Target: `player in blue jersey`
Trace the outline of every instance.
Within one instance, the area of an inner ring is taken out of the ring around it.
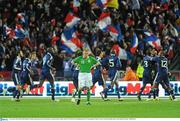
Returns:
[[[15,60],[14,61],[12,72],[12,79],[16,88],[15,89],[14,91],[13,89],[13,96],[12,100],[21,101],[19,99],[21,87],[21,83],[20,74],[22,70],[22,61],[23,53],[20,49],[17,53],[17,56]]]
[[[24,85],[27,84],[28,86],[26,89],[26,93],[29,94],[29,91],[34,88],[34,85],[32,77],[33,77],[32,64],[32,54],[28,52],[26,52],[26,57],[23,62],[23,66],[21,74],[21,85],[24,90]]]
[[[144,56],[143,61],[143,67],[144,69],[142,81],[143,81],[143,86],[141,88],[139,94],[138,92],[138,96],[137,96],[139,101],[141,101],[141,95],[145,88],[148,83],[152,85],[151,86],[153,85],[152,72],[152,56],[150,56],[150,50],[149,48],[146,52],[146,56]]]
[[[174,92],[170,85],[168,77],[168,60],[164,55],[164,53],[162,49],[160,52],[159,50],[159,56],[153,58],[154,62],[155,60],[157,64],[157,73],[154,80],[152,90],[154,90],[155,94],[156,93],[154,98],[156,98],[158,91],[158,87],[160,83],[166,91],[167,91],[171,98],[171,100],[175,100]]]
[[[31,66],[33,74],[32,80],[33,78],[33,81],[39,81],[39,75],[38,68],[40,65],[40,63],[37,57],[36,51],[33,51],[32,54],[32,60],[31,58],[32,68]]]
[[[98,67],[94,67],[94,70],[92,78],[93,84],[92,88],[98,81],[98,84],[103,87],[103,90],[100,94],[102,98],[104,101],[108,101],[107,97],[107,93],[108,89],[106,86],[106,83],[104,78],[102,74],[103,68],[104,70],[102,63],[102,59],[104,55],[104,54],[99,48],[96,53],[97,57],[96,56],[97,61],[98,61],[102,64],[97,66]]]
[[[113,50],[110,52],[110,56],[109,56],[105,58],[103,63],[105,62],[106,65],[107,63],[109,67],[108,68],[108,75],[110,79],[111,83],[111,85],[107,88],[111,89],[114,87],[114,83],[116,86],[116,92],[118,96],[118,100],[121,101],[123,101],[121,97],[120,96],[119,90],[119,86],[117,78],[118,72],[120,69],[122,65],[121,64],[120,59],[116,56],[114,51]]]
[[[38,87],[41,87],[46,79],[47,80],[50,82],[51,88],[51,94],[52,98],[51,96],[52,101],[58,101],[60,100],[55,100],[55,89],[54,80],[55,82],[53,71],[55,71],[55,68],[51,65],[53,65],[53,56],[52,54],[54,53],[54,49],[52,47],[48,48],[46,53],[43,58],[43,62],[41,74],[40,84],[39,82]]]
[[[72,78],[73,84],[75,88],[73,91],[72,97],[71,101],[74,102],[75,102],[75,97],[78,91],[78,79],[79,71],[79,67],[77,67],[77,66],[72,64],[71,67],[72,74]],[[82,55],[82,51],[81,50],[77,50],[79,51],[76,51],[74,58],[75,58]]]

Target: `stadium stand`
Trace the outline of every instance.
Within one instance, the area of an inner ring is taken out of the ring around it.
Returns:
[[[41,62],[43,55],[47,47],[53,46],[56,51],[54,65],[56,65],[56,75],[58,79],[70,78],[71,75],[69,69],[70,66],[68,62],[72,59],[73,53],[77,50],[85,47],[89,49],[93,56],[98,48],[102,50],[108,55],[111,49],[113,48],[123,64],[122,70],[125,71],[126,67],[130,65],[133,70],[136,70],[140,60],[141,60],[147,48],[154,48],[157,50],[162,49],[165,51],[170,63],[170,71],[172,71],[172,75],[175,75],[177,80],[180,80],[180,35],[179,37],[180,29],[180,17],[179,0],[112,0],[109,2],[102,3],[101,0],[0,0],[0,44],[0,75],[4,78],[10,77],[10,74],[15,56],[16,51],[20,49],[25,52],[35,50],[37,54],[37,58]],[[38,68],[42,67],[39,64]]]

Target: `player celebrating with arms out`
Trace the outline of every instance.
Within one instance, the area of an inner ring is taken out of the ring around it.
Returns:
[[[81,97],[81,93],[83,89],[86,89],[87,91],[87,105],[90,105],[90,89],[93,84],[92,81],[91,69],[94,68],[94,67],[99,65],[99,63],[94,57],[90,56],[89,57],[89,53],[88,49],[85,48],[83,51],[83,55],[76,58],[72,60],[72,64],[77,65],[75,66],[79,67],[78,85],[78,98],[77,105],[81,104],[80,103]]]

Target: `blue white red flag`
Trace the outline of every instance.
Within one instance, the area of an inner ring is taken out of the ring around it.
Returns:
[[[73,13],[68,13],[64,21],[65,22],[67,27],[72,27],[77,24],[80,20],[80,18],[73,15]]]
[[[138,46],[138,39],[136,33],[134,33],[132,38],[131,41],[131,45],[130,52],[133,54],[135,54],[136,51]]]
[[[108,26],[109,25],[111,25],[111,22],[110,13],[107,13],[103,12],[98,19],[98,26],[100,29],[104,31]]]
[[[75,29],[76,28],[67,28],[69,29],[65,29],[61,35],[61,41],[62,45],[61,48],[65,50],[69,53],[71,53],[75,52],[80,48],[82,48],[83,44],[80,40],[77,35],[77,33]]]
[[[96,4],[100,7],[102,8],[107,7],[109,0],[96,0]]]
[[[161,48],[161,44],[160,40],[157,36],[150,32],[146,31],[144,31],[144,35],[145,35],[144,41],[148,43],[150,45],[158,50]]]
[[[109,31],[111,36],[112,36],[113,39],[120,41],[121,40],[123,36],[122,37],[121,29],[119,24],[118,24],[114,26],[110,25],[107,27],[107,31]]]

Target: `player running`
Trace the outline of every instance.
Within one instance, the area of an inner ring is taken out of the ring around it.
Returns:
[[[94,67],[99,65],[99,63],[94,57],[90,56],[89,57],[89,53],[88,49],[84,49],[83,51],[83,55],[76,58],[72,60],[72,64],[73,64],[77,67],[79,67],[78,83],[78,96],[77,105],[81,104],[80,103],[81,97],[81,93],[83,89],[87,90],[87,105],[90,105],[90,89],[93,84],[92,81],[91,69],[94,68]]]
[[[24,85],[27,84],[28,86],[26,89],[26,94],[29,94],[29,91],[34,88],[34,84],[32,78],[33,74],[32,67],[32,54],[28,53],[26,53],[26,57],[28,57],[24,59],[23,64],[23,68],[21,74],[21,85],[23,89],[24,87]]]
[[[46,53],[43,58],[43,62],[41,74],[40,84],[39,82],[38,87],[42,87],[43,84],[45,80],[48,80],[50,82],[51,88],[51,97],[52,101],[58,101],[60,100],[56,100],[55,97],[55,89],[54,80],[55,82],[54,76],[52,72],[53,71],[55,71],[55,69],[52,65],[53,61],[53,57],[52,55],[54,51],[52,47],[50,48],[48,48]]]

